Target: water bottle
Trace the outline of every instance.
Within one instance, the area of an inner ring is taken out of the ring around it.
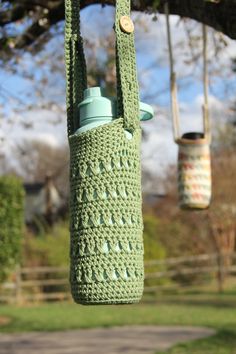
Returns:
[[[115,98],[106,97],[100,87],[95,87],[84,90],[84,99],[79,105],[80,120],[79,129],[70,136],[71,166],[71,262],[70,280],[72,296],[75,302],[83,304],[109,304],[132,303],[138,302],[142,296],[144,275],[143,262],[143,226],[142,221],[141,192],[140,143],[141,133],[139,127],[131,132],[124,130],[122,117],[117,117],[117,103]],[[140,120],[152,119],[153,113],[151,106],[140,103]]]
[[[80,134],[87,131],[102,125],[110,123],[117,118],[117,103],[116,98],[112,97],[107,97],[104,92],[102,88],[98,87],[93,87],[85,90],[84,93],[84,100],[80,103],[78,107],[80,112],[80,128],[76,132],[76,134]],[[153,108],[149,105],[142,102],[140,102],[140,120],[143,121],[149,120],[153,118],[154,114]],[[132,133],[125,131],[126,137],[130,140],[132,137]]]

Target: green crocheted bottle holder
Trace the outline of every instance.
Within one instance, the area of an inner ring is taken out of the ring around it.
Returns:
[[[82,99],[83,88],[86,87],[85,76],[85,62],[83,58],[82,45],[78,45],[76,38],[80,38],[79,34],[75,35],[78,30],[79,17],[72,26],[74,12],[79,16],[78,1],[66,0],[67,15],[66,40],[67,83],[68,128],[71,161],[70,174],[71,191],[70,200],[71,224],[71,247],[70,251],[71,263],[70,277],[72,296],[76,302],[84,304],[102,304],[133,303],[139,301],[142,295],[144,274],[143,260],[142,217],[140,152],[141,130],[140,132],[138,86],[137,82],[133,34],[126,34],[121,31],[118,25],[120,14],[124,15],[130,12],[129,2],[125,0],[118,0],[116,7],[116,31],[118,99],[119,111],[122,117],[110,123],[96,128],[78,135],[74,133],[78,126],[76,122],[78,115],[77,105]],[[132,132],[132,140],[128,139],[125,133],[125,128]]]
[[[140,131],[136,131],[131,142],[125,137],[122,120],[118,120],[113,123],[102,126],[79,135],[70,136],[71,160],[71,276],[72,293],[76,302],[85,303],[120,303],[135,302],[139,300],[142,294],[143,284],[143,254],[140,179],[140,155],[139,151]]]

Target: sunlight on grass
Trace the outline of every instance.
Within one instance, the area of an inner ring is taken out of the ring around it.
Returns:
[[[165,298],[159,297],[154,303],[154,298],[150,299],[151,303],[142,303],[138,305],[114,306],[83,306],[72,303],[57,303],[26,306],[22,307],[12,306],[0,306],[0,317],[11,317],[11,322],[0,325],[0,332],[4,333],[11,332],[44,331],[69,330],[70,329],[100,327],[109,327],[114,326],[146,324],[161,325],[178,325],[205,326],[214,328],[218,331],[215,336],[201,340],[191,342],[178,345],[164,353],[173,354],[236,354],[236,307],[235,294],[218,294],[184,295],[166,296]]]
[[[180,344],[176,346],[168,351],[162,352],[158,352],[158,354],[236,354],[236,329],[232,330],[219,330],[215,336],[208,338],[187,343]]]
[[[12,321],[8,325],[0,327],[0,332],[11,332],[32,331],[36,330],[43,331],[50,331],[77,328],[85,328],[106,326],[140,324],[173,325],[184,325],[207,326],[221,329],[227,326],[236,328],[236,303],[232,301],[229,302],[229,306],[226,306],[227,298],[220,296],[215,296],[213,300],[211,297],[197,301],[198,296],[192,296],[183,298],[176,296],[163,301],[159,301],[155,303],[134,305],[118,306],[92,306],[88,307],[69,303],[54,303],[23,307],[11,306],[0,306],[0,315],[12,317]]]

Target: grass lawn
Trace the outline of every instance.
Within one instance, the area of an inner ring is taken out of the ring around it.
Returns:
[[[172,349],[168,351],[162,352],[157,354],[236,354],[236,332],[235,328],[230,330],[223,329],[218,331],[218,333],[214,336],[203,340],[199,340],[187,343],[184,343],[176,346]]]
[[[0,332],[45,331],[65,330],[79,328],[86,328],[104,326],[148,324],[165,325],[181,325],[204,326],[215,328],[218,334],[210,338],[176,346],[166,353],[171,354],[236,354],[236,294],[232,292],[223,295],[207,294],[193,294],[169,296],[164,298],[160,297],[154,302],[146,303],[142,303],[138,305],[118,306],[92,306],[88,307],[76,305],[72,303],[56,303],[25,307],[7,306],[0,306],[0,316],[8,316],[12,319],[11,323],[0,326]]]

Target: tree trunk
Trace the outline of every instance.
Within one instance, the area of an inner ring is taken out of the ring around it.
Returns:
[[[53,184],[51,175],[47,175],[46,177],[45,184],[45,201],[46,207],[45,218],[49,226],[52,226],[53,224],[53,205],[51,193],[52,186]]]

